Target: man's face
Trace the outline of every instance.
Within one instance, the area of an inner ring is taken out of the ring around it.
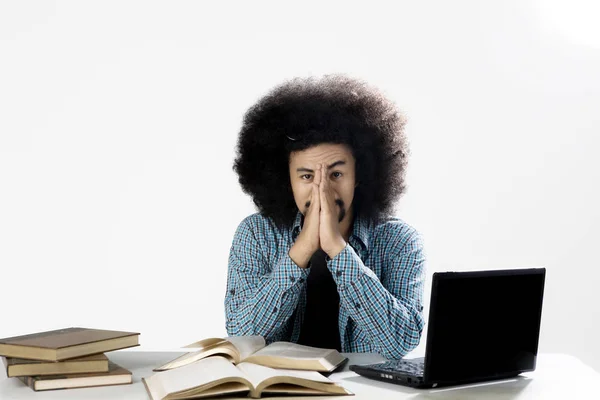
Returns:
[[[296,205],[303,215],[306,215],[312,200],[312,184],[315,177],[316,169],[319,162],[324,165],[324,175],[321,179],[328,179],[335,203],[339,222],[341,222],[351,214],[355,187],[355,160],[350,150],[346,145],[336,144],[321,144],[304,150],[291,153],[289,163],[290,180]]]

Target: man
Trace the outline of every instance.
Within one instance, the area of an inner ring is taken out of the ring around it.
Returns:
[[[227,289],[225,300],[226,328],[229,335],[261,335],[269,342],[281,340],[349,352],[377,352],[388,358],[400,358],[418,345],[424,325],[422,301],[425,269],[423,247],[418,233],[403,221],[392,216],[393,206],[405,189],[404,180],[408,150],[404,131],[405,119],[392,103],[377,90],[360,81],[339,75],[332,75],[321,78],[295,79],[278,86],[251,107],[245,115],[239,137],[234,167],[243,190],[251,196],[259,211],[243,220],[235,233],[229,257]]]

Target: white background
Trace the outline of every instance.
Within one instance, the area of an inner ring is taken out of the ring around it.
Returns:
[[[598,255],[600,210],[600,33],[595,25],[598,7],[589,2],[527,2],[434,1],[354,4],[349,2],[145,2],[13,1],[0,3],[0,283],[2,290],[0,337],[73,326],[139,331],[144,347],[176,347],[205,337],[225,335],[223,306],[228,254],[235,228],[244,217],[255,211],[249,198],[241,192],[232,168],[234,148],[243,112],[272,87],[290,77],[344,72],[378,86],[406,112],[412,152],[408,174],[408,189],[396,213],[424,234],[430,276],[435,271],[546,266],[547,272],[540,351],[569,353],[600,370],[600,277]]]

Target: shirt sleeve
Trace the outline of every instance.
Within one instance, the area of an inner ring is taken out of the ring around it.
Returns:
[[[365,266],[350,244],[327,264],[337,283],[341,302],[347,309],[355,324],[367,333],[369,339],[379,353],[385,357],[398,360],[418,345],[424,325],[422,300],[423,296],[425,276],[425,259],[422,243],[417,233],[413,232],[401,240],[395,237],[394,242],[386,245],[389,256],[385,258],[380,281],[374,272]]]
[[[229,336],[259,335],[264,337],[267,343],[284,339],[287,323],[297,307],[300,293],[302,288],[305,284],[308,271],[297,266],[287,254],[274,264],[270,264],[263,248],[266,239],[258,240],[257,233],[253,227],[250,219],[246,218],[240,225],[235,233],[229,256],[227,285],[225,299],[226,329]]]

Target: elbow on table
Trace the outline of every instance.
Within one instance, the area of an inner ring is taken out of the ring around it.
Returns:
[[[396,340],[389,341],[384,345],[382,347],[380,354],[384,357],[391,360],[400,359],[413,350],[419,345],[423,331],[417,327],[411,327],[404,330],[404,333],[398,336]]]

